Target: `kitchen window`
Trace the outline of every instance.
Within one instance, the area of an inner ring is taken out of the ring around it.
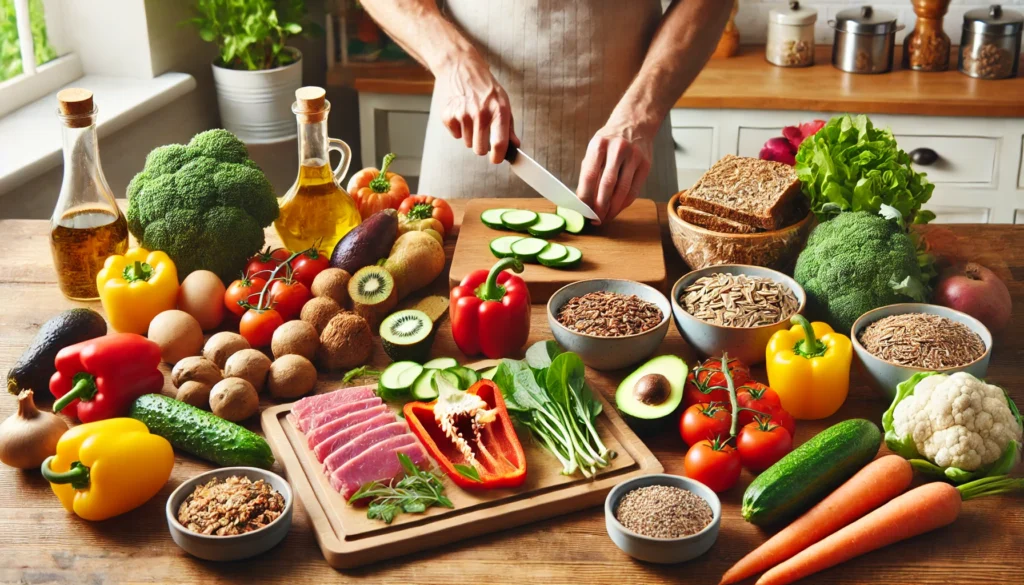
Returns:
[[[63,42],[60,0],[0,0],[0,116],[15,110],[82,76],[81,63],[76,55],[68,51]]]

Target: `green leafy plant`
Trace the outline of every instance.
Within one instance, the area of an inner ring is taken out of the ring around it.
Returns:
[[[220,53],[217,65],[228,68],[246,70],[265,70],[287,65],[295,61],[294,53],[285,50],[289,38],[303,33],[318,34],[321,27],[306,20],[305,0],[197,0],[195,7],[196,16],[187,21],[197,28],[202,39],[217,45]]]
[[[350,504],[365,499],[370,499],[366,518],[380,520],[389,525],[400,513],[422,513],[432,506],[439,506],[451,509],[455,507],[443,493],[445,488],[439,477],[435,473],[419,469],[406,454],[399,453],[398,458],[406,475],[396,482],[388,483],[377,481],[364,485],[348,499]]]
[[[16,17],[14,6],[14,0],[0,0],[0,82],[10,79],[23,73]],[[36,64],[43,64],[57,57],[55,49],[49,44],[44,9],[43,0],[29,0],[29,14]]]

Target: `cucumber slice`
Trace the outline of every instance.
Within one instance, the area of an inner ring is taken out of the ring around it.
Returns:
[[[484,224],[493,229],[506,229],[501,219],[502,214],[512,210],[507,208],[500,208],[498,209],[488,209],[481,213],[480,218]]]
[[[498,367],[494,366],[483,371],[479,373],[481,379],[492,380],[498,369]]]
[[[583,230],[586,224],[586,220],[583,215],[573,210],[561,207],[557,207],[556,214],[564,219],[566,223],[565,230],[573,234],[578,234]]]
[[[560,261],[564,260],[568,254],[568,248],[562,244],[556,243],[550,243],[548,247],[542,252],[538,254],[537,259],[539,263],[545,266],[555,266]]]
[[[447,357],[439,357],[430,360],[423,364],[424,369],[434,369],[441,370],[456,367],[459,365],[455,358]]]
[[[572,246],[566,246],[567,252],[566,257],[556,263],[552,264],[551,267],[561,269],[567,269],[576,267],[582,261],[582,253],[579,249]]]
[[[556,236],[564,230],[566,225],[566,220],[559,215],[547,213],[540,213],[538,221],[532,225],[528,227],[528,231],[531,235],[543,238],[548,238]]]
[[[423,366],[411,361],[402,361],[393,363],[386,368],[382,374],[379,381],[379,385],[388,393],[395,396],[407,393],[423,370]]]
[[[455,373],[449,370],[439,370],[435,372],[434,380],[432,382],[432,387],[436,392],[438,382],[442,379],[452,386],[461,389],[462,381]]]
[[[515,209],[504,212],[500,217],[504,226],[510,229],[518,231],[526,231],[528,227],[532,225],[538,221],[539,217],[537,213],[532,211]]]
[[[515,242],[524,238],[520,236],[502,236],[491,241],[489,246],[493,255],[498,258],[503,258],[512,256],[511,245]]]
[[[480,378],[478,373],[471,369],[461,366],[457,366],[443,371],[455,374],[460,380],[458,387],[463,390],[467,389],[477,382]]]
[[[411,391],[413,398],[422,401],[430,401],[438,398],[438,392],[433,383],[434,377],[439,370],[428,369],[424,369],[422,373],[418,376],[413,385]]]
[[[539,254],[544,251],[549,244],[546,240],[535,238],[524,238],[511,244],[511,251],[513,256],[525,262],[534,262]]]

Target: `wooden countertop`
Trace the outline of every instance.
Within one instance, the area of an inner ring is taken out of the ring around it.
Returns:
[[[188,556],[171,541],[163,510],[168,495],[183,481],[214,466],[179,453],[171,479],[156,497],[140,508],[109,521],[91,524],[65,512],[37,472],[19,472],[0,464],[0,583],[201,583],[334,583],[351,579],[375,583],[626,583],[669,583],[714,584],[726,568],[766,539],[766,534],[740,519],[741,494],[753,477],[745,470],[737,486],[722,495],[723,515],[718,541],[708,554],[684,565],[662,566],[636,562],[617,549],[605,533],[603,510],[595,508],[349,571],[334,571],[322,558],[305,510],[297,504],[291,531],[281,545],[253,559],[232,563],[204,562]],[[1008,495],[967,502],[959,519],[953,525],[870,554],[822,573],[807,581],[820,584],[914,583],[918,585],[950,583],[953,572],[974,583],[1024,583],[1024,565],[1020,561],[1020,543],[1024,541],[1024,508]],[[0,371],[6,372],[33,338],[41,324],[62,309],[85,305],[100,310],[99,303],[76,303],[63,298],[56,285],[48,248],[48,221],[0,221],[0,258],[0,293],[3,299],[0,321]],[[973,258],[994,269],[1008,283],[1015,305],[1013,320],[993,351],[988,380],[1005,387],[1019,404],[1024,404],[1024,336],[1013,334],[1024,322],[1024,228],[1010,225],[947,226]],[[857,417],[878,421],[888,405],[866,386],[864,378],[856,372],[848,400],[836,416],[822,421],[798,423],[798,444],[839,420]],[[645,441],[670,474],[682,474],[683,445],[674,431]],[[587,371],[592,386],[611,400],[622,375]],[[668,239],[666,217],[662,209],[661,224],[671,283],[685,269]],[[681,355],[692,363],[692,353],[673,326],[659,351]],[[550,337],[542,306],[534,306],[530,343]],[[461,357],[454,345],[447,324],[438,333],[433,353]],[[0,419],[16,410],[13,396],[0,396]],[[337,377],[321,376],[320,391],[335,387]],[[378,346],[372,362],[380,367],[388,361]],[[450,237],[445,245],[450,259],[456,239]],[[446,290],[447,274],[436,282],[438,290]],[[455,202],[457,225],[465,205]],[[762,367],[754,375],[764,381]],[[268,229],[270,243],[277,241]]]
[[[764,61],[764,46],[745,46],[738,57],[711,60],[689,89],[676,103],[678,108],[719,109],[785,110],[974,117],[1024,117],[1024,77],[1002,80],[978,80],[955,71],[957,47],[953,47],[953,69],[945,72],[927,73],[898,69],[902,49],[897,47],[896,70],[889,74],[863,75],[846,73],[831,67],[831,45],[818,45],[816,49],[816,65],[808,68],[779,68]],[[360,92],[394,94],[427,95],[432,92],[433,80],[428,71],[416,66],[388,67],[379,72],[364,67],[354,74],[353,85]],[[339,80],[340,72],[330,77]]]

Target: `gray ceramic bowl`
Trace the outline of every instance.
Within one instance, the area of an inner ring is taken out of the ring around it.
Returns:
[[[797,282],[783,273],[764,267],[745,265],[717,265],[690,272],[677,281],[671,290],[671,304],[676,325],[683,338],[702,356],[719,356],[726,351],[731,358],[736,358],[748,365],[765,362],[765,349],[770,338],[777,331],[790,328],[791,324],[788,318],[776,324],[750,328],[732,327],[717,325],[700,320],[688,313],[680,303],[679,298],[683,290],[701,277],[721,273],[769,278],[793,291],[799,303],[797,313],[803,313],[806,305],[806,294]]]
[[[653,287],[633,281],[616,279],[593,279],[580,281],[564,286],[552,295],[547,304],[547,311],[549,326],[555,339],[564,349],[577,353],[586,365],[597,370],[614,370],[634,365],[655,352],[667,333],[671,306],[663,294]],[[572,298],[596,291],[603,291],[636,296],[658,306],[663,315],[662,321],[655,327],[639,334],[617,337],[603,337],[572,331],[557,321],[556,314]]]
[[[906,303],[889,305],[869,311],[857,319],[851,328],[851,338],[857,361],[879,391],[889,400],[894,399],[898,385],[919,372],[936,371],[943,373],[951,373],[964,371],[980,379],[985,377],[989,363],[993,341],[991,333],[981,322],[967,314],[943,306],[917,303]],[[868,352],[859,341],[859,335],[870,324],[885,317],[905,313],[924,313],[938,315],[963,324],[980,336],[986,348],[985,353],[975,361],[960,367],[935,370],[923,368],[897,365],[883,360]]]
[[[266,552],[282,541],[289,531],[292,521],[293,497],[289,484],[277,474],[261,469],[250,467],[226,467],[198,475],[182,483],[169,497],[166,506],[166,516],[172,538],[185,552],[202,559],[216,561],[228,561],[244,559]],[[263,479],[285,498],[285,509],[281,516],[265,527],[245,534],[229,536],[215,536],[198,534],[187,529],[177,521],[177,511],[181,504],[194,490],[197,485],[203,484],[214,478],[225,478],[231,476],[247,476],[253,481]]]
[[[684,477],[665,474],[650,474],[631,479],[617,485],[608,494],[605,504],[606,529],[610,538],[622,551],[639,560],[656,563],[678,563],[693,559],[707,552],[716,541],[719,530],[721,514],[720,500],[712,490],[700,482]],[[615,515],[619,502],[624,495],[634,489],[653,485],[661,485],[675,487],[690,491],[704,499],[712,509],[713,515],[712,522],[700,532],[694,535],[673,539],[665,539],[643,536],[625,528],[617,519]]]

